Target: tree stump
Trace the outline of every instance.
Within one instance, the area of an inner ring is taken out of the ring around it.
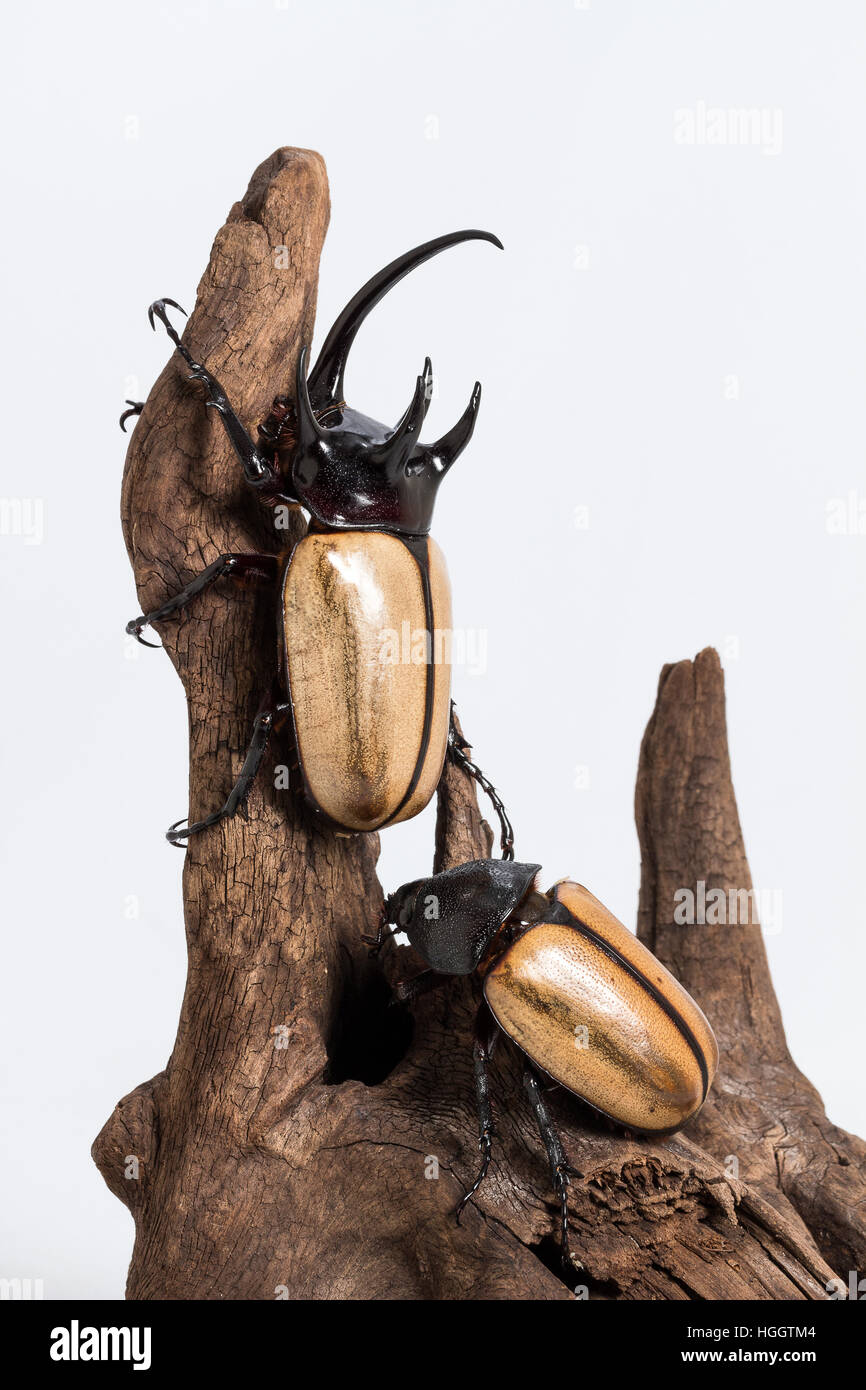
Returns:
[[[297,799],[273,788],[277,747],[250,795],[248,811],[191,840],[183,877],[189,968],[177,1039],[165,1070],[121,1100],[93,1145],[95,1162],[136,1223],[126,1296],[138,1299],[566,1299],[579,1292],[605,1299],[822,1299],[833,1273],[818,1248],[844,1268],[862,1228],[844,1208],[858,1189],[845,1185],[843,1152],[860,1157],[863,1149],[824,1121],[819,1136],[808,1129],[821,1104],[787,1057],[759,935],[736,947],[668,924],[669,887],[695,874],[740,886],[745,867],[727,771],[720,677],[703,685],[684,664],[667,670],[642,755],[637,804],[645,857],[640,931],[698,998],[722,1037],[726,1066],[709,1109],[685,1134],[657,1143],[613,1132],[568,1094],[553,1087],[549,1098],[576,1174],[569,1190],[573,1247],[583,1267],[563,1272],[557,1245],[558,1214],[542,1149],[520,1087],[521,1060],[504,1037],[495,1056],[492,1092],[497,1130],[490,1177],[457,1226],[453,1210],[478,1167],[470,1034],[477,987],[458,979],[417,1002],[413,1015],[391,1003],[390,983],[420,967],[412,949],[388,944],[379,961],[369,961],[360,937],[374,930],[383,894],[376,878],[377,836],[340,836],[315,825]],[[318,260],[330,212],[325,167],[316,153],[282,148],[261,165],[215,240],[184,341],[215,373],[249,426],[264,418],[276,391],[292,392],[297,352],[312,339]],[[123,490],[123,526],[143,612],[154,608],[225,551],[281,549],[268,519],[251,499],[221,427],[174,353],[151,392],[128,449]],[[190,728],[190,816],[219,806],[238,773],[256,709],[274,674],[275,594],[221,581],[158,632],[187,692]],[[448,764],[438,793],[435,868],[489,854],[491,838],[466,775]],[[719,776],[711,787],[695,764],[702,738],[711,740]],[[740,1026],[756,1037],[770,1020],[772,1036],[760,1054],[737,1042]],[[753,1185],[727,1175],[723,1158],[740,1151]],[[746,967],[752,972],[753,1016],[737,1009]],[[715,658],[704,653],[693,670],[705,676]],[[670,883],[653,865],[676,865]],[[696,756],[683,764],[682,741]]]
[[[726,898],[753,889],[732,784],[725,721],[724,680],[717,652],[708,648],[695,658],[662,668],[657,703],[642,743],[636,794],[636,817],[643,856],[638,935],[690,991],[713,1022],[721,1052],[720,1068],[706,1105],[689,1128],[690,1135],[716,1157],[738,1156],[741,1176],[789,1216],[793,1206],[828,1261],[845,1273],[866,1268],[866,1143],[831,1124],[816,1090],[796,1067],[789,1053],[757,915],[751,912],[752,923],[684,927],[673,924],[674,893],[704,880],[707,893],[720,888]]]

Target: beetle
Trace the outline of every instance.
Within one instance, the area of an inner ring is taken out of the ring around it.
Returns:
[[[562,1263],[570,1264],[567,1194],[570,1171],[562,1143],[542,1094],[539,1078],[551,1080],[627,1130],[655,1136],[672,1134],[700,1110],[718,1066],[718,1047],[709,1023],[694,1000],[656,958],[586,887],[565,878],[544,893],[538,889],[539,864],[481,859],[404,885],[386,899],[372,947],[377,952],[388,933],[404,932],[429,968],[396,988],[396,998],[406,1004],[451,977],[474,975],[482,982],[482,1000],[475,1019],[473,1057],[481,1158],[479,1172],[457,1208],[457,1220],[486,1177],[493,1150],[488,1065],[496,1039],[503,1032],[524,1054],[524,1086],[548,1156],[553,1187],[559,1201]]]
[[[427,358],[408,408],[396,427],[385,426],[345,404],[343,382],[349,348],[368,313],[397,282],[432,255],[471,239],[503,245],[492,233],[465,229],[428,241],[391,262],[356,293],[333,324],[308,378],[306,345],[297,362],[294,405],[287,396],[277,396],[254,444],[215,377],[193,357],[171,324],[168,306],[184,311],[172,299],[155,300],[148,312],[152,328],[158,318],[221,419],[248,483],[262,503],[270,507],[301,506],[311,515],[306,535],[282,554],[223,554],[159,608],[130,620],[125,630],[146,645],[143,628],[177,614],[210,584],[227,575],[268,579],[280,586],[279,680],[258,712],[242,770],[224,805],[198,822],[172,824],[166,837],[177,845],[242,808],[275,728],[287,727],[294,746],[293,772],[310,807],[325,822],[343,832],[373,831],[417,815],[428,803],[439,782],[447,754],[487,791],[500,818],[502,856],[513,858],[513,835],[501,798],[465,752],[468,746],[456,730],[450,698],[450,589],[443,555],[429,534],[437,488],[472,436],[482,391],[477,381],[464,414],[437,442],[425,445],[418,438],[432,395],[432,367]],[[423,640],[422,660],[398,660],[386,637],[407,632]],[[141,403],[130,402],[119,423],[142,411]]]

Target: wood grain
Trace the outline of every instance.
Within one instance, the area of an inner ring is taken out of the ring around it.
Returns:
[[[829,1122],[818,1093],[790,1057],[758,917],[737,925],[677,925],[674,919],[675,893],[703,881],[707,891],[747,892],[753,888],[733,786],[727,742],[724,679],[717,652],[707,648],[694,659],[663,667],[656,706],[643,738],[636,792],[636,817],[643,856],[638,935],[697,999],[715,1028],[723,1056],[713,1093],[690,1132],[710,1153],[737,1158],[740,1175],[776,1204],[794,1208],[829,1261],[845,1272],[866,1269],[866,1143]]]

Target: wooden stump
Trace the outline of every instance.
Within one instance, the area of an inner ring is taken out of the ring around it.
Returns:
[[[130,1298],[553,1299],[569,1298],[577,1286],[603,1298],[823,1298],[832,1272],[815,1245],[845,1264],[859,1227],[842,1222],[847,1189],[819,1194],[838,1133],[827,1125],[818,1150],[809,1148],[805,1128],[778,1184],[762,1148],[752,1187],[727,1175],[720,1158],[751,1145],[757,1127],[769,1146],[772,1115],[792,1135],[797,1115],[755,1067],[751,1108],[737,1107],[725,1074],[711,1110],[685,1134],[657,1144],[611,1132],[570,1096],[553,1088],[550,1099],[576,1173],[570,1194],[573,1246],[584,1267],[563,1276],[556,1241],[558,1215],[543,1151],[524,1101],[516,1052],[504,1038],[496,1055],[492,1090],[497,1129],[491,1175],[458,1227],[452,1213],[478,1162],[471,1059],[472,983],[456,980],[417,1003],[413,1018],[390,1002],[388,983],[420,965],[409,948],[388,946],[380,963],[369,961],[359,938],[374,929],[383,895],[376,878],[377,836],[341,837],[314,826],[296,799],[273,788],[274,751],[249,800],[249,817],[227,821],[190,841],[183,877],[189,968],[177,1039],[166,1069],[120,1102],[94,1143],[94,1157],[109,1187],[131,1210],[137,1230],[127,1289]],[[282,149],[261,165],[217,236],[184,341],[215,373],[249,426],[263,418],[277,390],[291,392],[298,349],[312,338],[318,259],[328,220],[327,180],[322,159],[309,151]],[[267,517],[250,497],[220,426],[175,353],[155,385],[131,439],[124,478],[123,525],[143,612],[153,608],[224,551],[281,548]],[[256,708],[274,673],[275,594],[222,581],[158,631],[187,692],[190,721],[190,814],[195,818],[219,805],[238,772]],[[658,793],[668,739],[694,716],[674,667],[645,740],[637,799],[646,861],[641,932],[697,995],[718,1029],[733,1020],[746,954],[706,955],[695,934],[666,927],[666,892],[650,858],[666,835],[687,848]],[[438,793],[436,868],[489,854],[491,841],[469,780],[449,765]],[[680,787],[681,800],[706,823],[707,852],[731,855],[730,832],[716,845],[711,834],[728,804],[695,796],[693,766]],[[707,881],[741,875],[746,860],[712,859],[700,865]],[[676,871],[685,883],[698,861],[684,852]],[[775,1008],[768,976],[758,984],[769,1016]],[[712,736],[727,767],[718,709]],[[802,1081],[814,1115],[815,1093]]]
[[[820,1096],[790,1058],[757,915],[749,913],[755,924],[677,926],[673,917],[675,892],[704,881],[707,893],[721,888],[727,902],[753,888],[732,784],[726,732],[724,680],[717,652],[708,648],[694,659],[663,667],[656,706],[642,742],[635,809],[643,857],[638,934],[693,994],[712,1021],[721,1047],[720,1069],[707,1104],[689,1129],[691,1136],[716,1157],[737,1156],[741,1175],[788,1215],[794,1207],[828,1261],[843,1272],[866,1268],[866,1143],[834,1126],[826,1117]]]

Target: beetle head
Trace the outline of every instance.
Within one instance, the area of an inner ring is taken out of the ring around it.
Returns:
[[[419,891],[428,880],[417,880],[404,885],[386,898],[383,910],[385,923],[394,925],[398,931],[406,931],[410,924],[414,913],[416,901]]]
[[[420,433],[432,395],[432,366],[427,358],[406,412],[396,426],[387,426],[347,406],[342,396],[345,365],[354,337],[368,313],[392,286],[418,265],[448,247],[470,239],[483,239],[501,247],[501,243],[490,233],[470,229],[443,236],[410,251],[379,272],[353,298],[332,326],[313,370],[307,379],[307,348],[299,356],[296,384],[297,443],[292,463],[292,482],[298,497],[318,521],[329,528],[383,530],[418,536],[429,532],[438,485],[471,438],[481,395],[480,383],[476,383],[467,409],[451,430],[429,446],[420,442]]]

